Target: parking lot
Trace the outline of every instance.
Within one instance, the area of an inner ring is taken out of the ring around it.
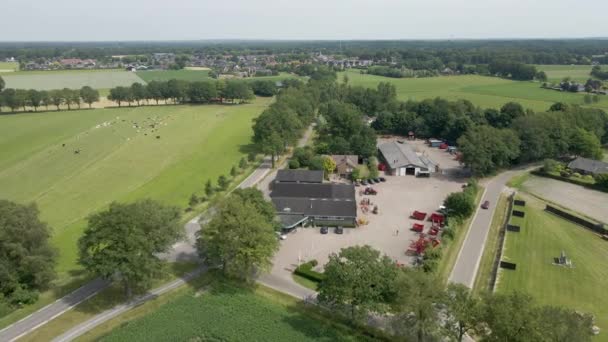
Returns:
[[[275,256],[272,274],[290,279],[291,273],[300,262],[316,259],[321,266],[327,262],[329,254],[336,252],[345,247],[357,245],[370,245],[401,264],[410,264],[411,260],[405,253],[411,241],[418,237],[410,229],[415,220],[408,218],[414,210],[424,211],[430,214],[438,208],[449,193],[459,191],[466,180],[452,176],[461,168],[449,153],[442,150],[428,147],[421,141],[416,141],[411,143],[418,152],[424,153],[440,165],[444,172],[435,173],[429,178],[417,178],[413,176],[384,176],[387,182],[371,185],[379,194],[364,197],[358,193],[365,187],[357,187],[357,204],[368,197],[372,203],[370,210],[376,204],[379,209],[379,214],[362,213],[360,205],[358,209],[358,218],[366,218],[370,223],[356,228],[345,228],[343,235],[335,234],[331,227],[328,234],[322,235],[319,228],[300,228],[296,231],[287,235],[287,239],[282,241],[279,252]],[[425,232],[431,226],[428,220],[425,224]]]

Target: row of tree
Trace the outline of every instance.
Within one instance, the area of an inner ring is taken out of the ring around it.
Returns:
[[[590,71],[590,75],[595,77],[601,80],[608,80],[608,71],[603,71],[601,67],[598,65],[597,65],[593,67],[591,73]]]
[[[120,107],[124,103],[142,105],[144,102],[155,101],[157,105],[161,101],[167,102],[170,101],[176,104],[181,103],[194,103],[199,104],[228,101],[233,102],[237,101],[244,102],[251,100],[255,97],[252,89],[246,82],[237,80],[225,81],[199,81],[191,82],[183,80],[172,79],[168,81],[152,81],[145,85],[138,83],[134,83],[129,87],[120,86],[110,89],[108,99],[117,103]]]
[[[517,292],[501,294],[486,293],[481,296],[474,296],[466,286],[451,283],[446,290],[442,281],[432,274],[409,268],[400,268],[388,257],[368,246],[355,246],[342,249],[339,253],[331,254],[324,268],[324,277],[318,287],[320,303],[329,307],[334,314],[341,313],[347,316],[355,323],[364,324],[367,318],[382,315],[383,326],[396,337],[410,341],[463,341],[465,334],[473,335],[483,341],[590,341],[592,336],[593,317],[570,309],[551,306],[538,306],[530,296]]]
[[[8,107],[10,111],[14,112],[20,109],[27,111],[29,107],[35,111],[44,106],[48,111],[50,106],[55,106],[58,111],[62,105],[66,105],[69,111],[75,107],[81,109],[81,104],[86,103],[90,108],[94,102],[98,102],[100,97],[98,91],[86,85],[80,89],[69,89],[67,88],[54,90],[18,89],[14,89],[10,88],[0,91],[0,111],[2,107]]]

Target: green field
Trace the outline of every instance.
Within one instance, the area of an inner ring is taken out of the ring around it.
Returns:
[[[565,93],[549,90],[541,89],[539,82],[521,82],[492,77],[472,75],[431,77],[427,78],[390,78],[373,75],[362,74],[358,71],[351,70],[339,73],[338,79],[342,80],[344,74],[347,74],[351,85],[357,85],[367,87],[376,87],[379,82],[391,82],[396,86],[398,98],[402,100],[420,100],[428,98],[442,97],[450,100],[463,99],[469,100],[476,105],[486,108],[498,108],[508,102],[513,101],[521,103],[524,107],[539,111],[547,110],[554,102],[561,102],[583,104],[583,94]],[[599,108],[608,109],[608,97],[602,97],[602,101],[593,106]]]
[[[592,66],[588,65],[536,65],[537,69],[543,71],[547,74],[548,81],[554,83],[562,81],[565,77],[569,77],[573,80],[578,81],[585,81],[591,77],[590,74]]]
[[[243,147],[249,144],[251,136],[251,122],[272,100],[268,98],[261,98],[248,105],[168,106],[156,106],[86,111],[70,111],[0,116],[0,198],[26,203],[34,200],[41,210],[41,218],[54,228],[53,244],[61,250],[58,268],[60,277],[66,277],[78,267],[76,263],[76,243],[85,225],[86,216],[113,201],[130,201],[138,198],[149,197],[184,207],[193,191],[200,193],[207,179],[216,180],[219,175],[228,173],[244,154]],[[155,125],[154,132],[149,125]]]
[[[202,70],[152,70],[148,71],[138,71],[136,74],[142,79],[147,82],[154,81],[152,80],[161,81],[167,81],[172,79],[176,79],[188,81],[197,81],[210,80],[210,77],[208,75],[208,71]]]
[[[565,306],[594,314],[596,318],[596,323],[602,330],[598,340],[608,341],[608,336],[605,332],[608,327],[608,299],[605,295],[605,290],[608,286],[608,269],[605,263],[608,258],[608,242],[601,239],[590,231],[544,211],[544,203],[530,197],[526,197],[527,204],[525,210],[526,214],[524,218],[513,217],[510,223],[522,226],[520,233],[507,232],[503,259],[517,263],[517,271],[501,270],[497,289],[502,292],[516,290],[526,291],[536,298],[539,303]],[[553,265],[553,258],[558,257],[563,250],[575,266],[571,268]]]
[[[134,72],[111,70],[82,71],[57,71],[23,72],[1,74],[6,83],[6,88],[47,90],[67,88],[78,89],[84,86],[90,86],[96,89],[112,88],[118,86],[129,86],[134,82],[145,83]]]
[[[331,323],[331,319],[314,318],[297,307],[295,299],[262,287],[255,291],[234,287],[227,284],[220,287],[215,287],[203,293],[192,291],[162,306],[156,311],[141,318],[128,323],[105,336],[101,341],[292,341],[365,341],[362,336],[355,335],[353,331],[341,325]]]
[[[9,72],[14,72],[18,70],[19,68],[19,64],[16,62],[0,62],[0,73]]]

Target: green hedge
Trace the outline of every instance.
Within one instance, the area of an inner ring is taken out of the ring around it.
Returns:
[[[294,274],[315,282],[320,283],[324,278],[324,274],[311,269],[317,265],[317,260],[312,260],[308,262],[301,265],[295,269]]]
[[[604,192],[608,192],[608,189],[603,188],[595,184],[590,184],[587,182],[574,178],[570,178],[543,172],[538,170],[533,170],[535,171],[531,171],[531,174],[542,177],[550,178],[554,179],[585,187],[590,189]]]

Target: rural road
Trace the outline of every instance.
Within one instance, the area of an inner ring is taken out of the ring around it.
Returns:
[[[501,194],[504,190],[508,181],[523,170],[512,170],[501,173],[488,181],[481,199],[481,203],[487,200],[490,202],[490,208],[485,210],[478,207],[470,226],[467,234],[449,278],[450,282],[463,284],[469,288],[473,287],[491,224],[497,203]]]
[[[107,287],[108,283],[100,279],[95,279],[76,290],[15,323],[0,330],[0,342],[12,342],[38,328],[100,292]],[[74,327],[61,336],[61,341],[69,341],[81,335],[87,331],[131,308],[179,286],[185,282],[189,275],[154,290],[132,302],[119,305],[96,316],[89,320]],[[202,216],[211,217],[211,209],[186,223],[185,228],[186,238],[175,244],[170,252],[162,255],[163,259],[170,261],[195,260],[198,256],[194,245],[196,238],[196,232],[202,228],[199,221]],[[267,177],[272,170],[270,157],[265,157],[261,165],[248,176],[237,188],[248,188],[256,185],[264,180],[268,183],[272,177]],[[310,295],[307,291],[315,293],[296,284],[291,284],[269,276],[267,285],[263,280],[261,283],[279,291],[284,292],[303,299]],[[313,128],[311,125],[298,142],[297,146],[301,147],[307,144],[312,135]],[[197,272],[193,277],[203,272],[200,268]]]

